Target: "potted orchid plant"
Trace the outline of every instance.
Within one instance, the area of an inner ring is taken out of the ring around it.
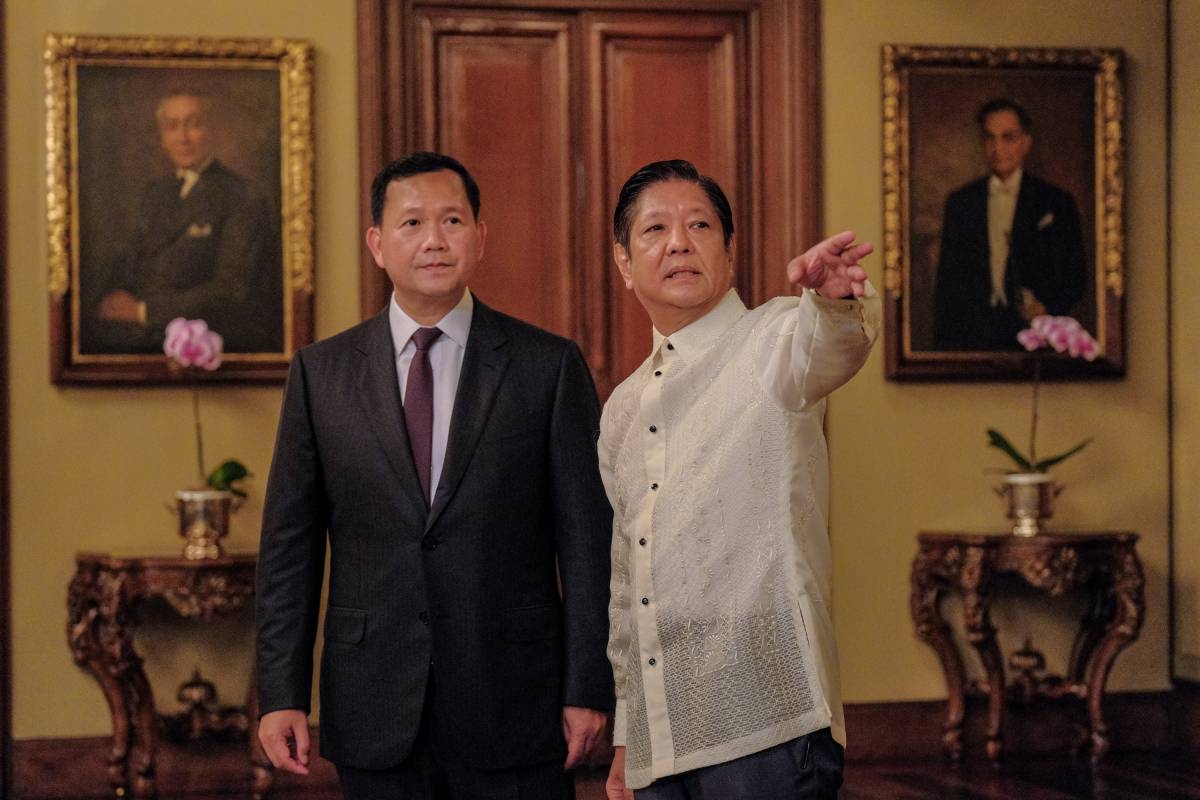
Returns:
[[[1042,361],[1045,353],[1050,350],[1091,361],[1100,353],[1098,344],[1076,319],[1065,316],[1040,315],[1031,320],[1030,327],[1017,333],[1019,343],[1033,354],[1032,407],[1028,452],[1023,454],[1011,441],[995,428],[987,428],[988,445],[1004,452],[1017,467],[1007,471],[1005,486],[997,491],[1009,499],[1009,516],[1015,520],[1014,533],[1021,535],[1033,535],[1039,531],[1039,520],[1049,517],[1052,512],[1052,500],[1062,488],[1052,482],[1048,472],[1050,468],[1081,451],[1092,441],[1090,437],[1070,448],[1049,457],[1039,458],[1037,450],[1038,406]]]
[[[163,351],[168,358],[171,369],[186,371],[190,379],[193,398],[193,416],[196,444],[198,488],[176,491],[176,506],[179,512],[180,533],[187,541],[184,551],[185,558],[218,558],[221,554],[219,540],[228,533],[229,516],[234,506],[234,499],[247,496],[238,483],[250,474],[244,465],[236,459],[227,459],[209,473],[205,468],[203,434],[200,414],[197,370],[213,371],[221,365],[223,350],[223,338],[200,319],[188,320],[181,317],[173,320],[166,327]]]

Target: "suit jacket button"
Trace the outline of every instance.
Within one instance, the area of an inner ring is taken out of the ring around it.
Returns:
[[[440,542],[436,536],[427,536],[422,541],[422,548],[426,550],[432,550],[436,549]]]
[[[427,611],[421,611],[418,615],[419,621],[428,626],[429,620],[429,615]]]

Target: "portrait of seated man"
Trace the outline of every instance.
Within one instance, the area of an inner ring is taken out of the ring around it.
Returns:
[[[278,211],[272,209],[264,191],[214,157],[209,97],[188,88],[167,93],[158,103],[155,113],[159,143],[173,170],[148,181],[142,192],[135,232],[116,260],[100,267],[107,273],[97,282],[98,290],[85,294],[83,318],[85,349],[99,353],[160,353],[166,324],[175,317],[202,318],[224,338],[227,353],[281,352],[283,348],[283,282]]]
[[[936,349],[958,351],[1003,351],[1020,349],[1015,335],[1036,315],[1068,315],[1083,296],[1087,281],[1086,258],[1078,206],[1070,193],[1025,170],[1025,162],[1033,143],[1032,120],[1026,109],[1010,99],[996,98],[982,105],[977,116],[989,173],[951,192],[945,203],[934,298],[934,342]]]

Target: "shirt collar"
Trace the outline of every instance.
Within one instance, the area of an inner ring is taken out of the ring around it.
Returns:
[[[473,316],[473,298],[469,290],[464,290],[462,298],[452,309],[432,326],[441,329],[443,337],[454,341],[460,348],[465,348]],[[389,322],[395,354],[399,355],[408,344],[413,334],[418,328],[423,327],[402,310],[393,294],[389,307]]]
[[[731,288],[718,304],[705,315],[667,337],[662,335],[656,328],[653,332],[653,342],[652,355],[658,352],[664,342],[668,341],[685,361],[690,361],[697,357],[735,324],[739,318],[745,314],[746,308],[735,290]]]
[[[1023,174],[1023,168],[1018,168],[1006,179],[1002,179],[993,173],[989,178],[988,182],[989,192],[993,193],[1000,192],[1015,194],[1018,192]]]
[[[186,168],[180,167],[175,169],[175,174],[177,178],[184,178],[190,173],[199,176],[214,162],[214,156],[210,156],[198,166],[194,168]]]

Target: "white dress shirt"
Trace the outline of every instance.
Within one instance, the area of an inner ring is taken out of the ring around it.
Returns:
[[[211,165],[213,159],[210,155],[201,165],[194,169],[190,168],[177,168],[175,172],[176,178],[182,181],[180,188],[179,196],[182,200],[187,197],[198,182],[203,172]]]
[[[1009,302],[1005,282],[1013,222],[1023,170],[1017,169],[1004,181],[993,173],[988,180],[988,234],[992,290],[990,302],[993,307],[1007,306]]]
[[[464,290],[463,297],[456,306],[432,326],[441,329],[442,333],[429,348],[429,358],[433,379],[433,408],[430,497],[435,496],[445,458],[452,412],[461,373],[462,364],[473,315],[473,300],[469,291]],[[402,403],[405,396],[409,368],[416,351],[412,336],[421,325],[413,320],[400,308],[393,295],[389,310],[389,319]]]
[[[837,742],[845,743],[834,635],[829,608],[832,565],[827,530],[828,464],[822,425],[826,396],[853,376],[865,361],[879,328],[881,300],[869,284],[864,300],[825,300],[814,293],[774,299],[749,312],[733,290],[708,314],[667,338],[655,332],[652,356],[615,390],[604,409],[599,444],[601,474],[614,511],[609,654],[616,682],[615,744],[626,746],[626,785],[637,790],[662,777],[736,759],[828,726]]]

